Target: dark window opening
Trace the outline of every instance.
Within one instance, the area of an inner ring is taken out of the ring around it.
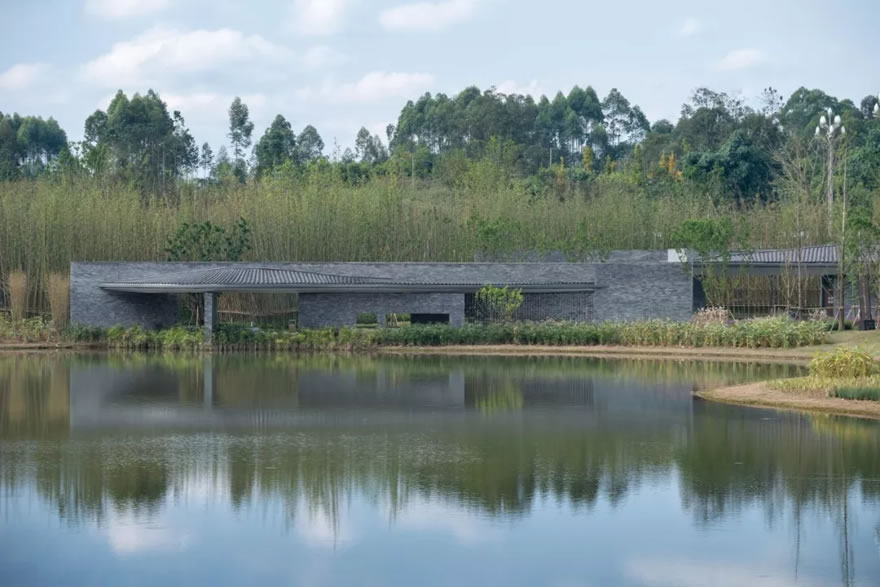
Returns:
[[[537,322],[549,320],[561,320],[577,322],[590,322],[593,318],[593,293],[588,291],[582,292],[563,292],[529,293],[523,294],[523,302],[512,317],[514,321],[532,321]],[[465,298],[465,320],[470,323],[480,323],[485,324],[491,322],[488,311],[477,301],[475,293],[466,293]]]
[[[429,313],[412,313],[410,316],[410,324],[449,324],[449,314]]]

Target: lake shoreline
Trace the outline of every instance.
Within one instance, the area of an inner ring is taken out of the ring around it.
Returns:
[[[771,389],[765,382],[747,384],[695,392],[696,396],[709,401],[760,408],[770,408],[791,411],[805,411],[869,419],[880,420],[880,402],[864,400],[854,400],[830,397],[815,393],[795,393]]]

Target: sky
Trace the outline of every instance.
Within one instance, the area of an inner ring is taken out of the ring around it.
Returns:
[[[756,104],[762,88],[773,86],[787,96],[801,86],[822,89],[835,96],[856,101],[880,91],[880,14],[876,0],[839,0],[835,3],[806,0],[675,1],[493,0],[0,0],[4,34],[0,40],[0,111],[56,118],[72,140],[82,139],[84,119],[97,109],[105,109],[118,88],[129,94],[155,89],[172,110],[180,110],[198,143],[209,142],[215,150],[227,142],[228,106],[237,95],[250,107],[256,141],[277,113],[286,117],[297,131],[311,123],[321,133],[330,155],[334,145],[351,146],[361,125],[384,138],[385,125],[395,122],[402,106],[426,92],[454,94],[470,85],[538,96],[591,84],[601,97],[616,87],[633,103],[640,105],[650,120],[675,119],[693,90],[702,86],[740,96]]]

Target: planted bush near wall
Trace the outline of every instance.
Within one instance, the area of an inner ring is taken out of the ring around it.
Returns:
[[[368,329],[353,327],[293,331],[256,328],[241,324],[221,324],[215,334],[214,345],[221,349],[334,350],[356,350],[379,346],[433,346],[511,344],[517,345],[588,346],[599,345],[769,348],[790,348],[827,342],[828,332],[821,322],[799,322],[784,317],[756,319],[726,325],[719,323],[687,323],[659,320],[625,323],[522,322],[518,323],[470,324],[459,327],[441,324],[402,326],[398,328]],[[15,321],[0,317],[0,340],[23,342],[47,341],[54,337],[76,342],[102,343],[113,348],[137,350],[195,350],[205,347],[203,330],[198,327],[178,326],[157,331],[118,326],[107,329],[72,325],[59,334],[42,318]]]
[[[223,324],[218,327],[214,340],[214,348],[222,350],[303,350],[307,351],[362,350],[374,345],[372,332],[352,328],[303,330],[299,331],[259,329],[237,324]],[[203,329],[196,327],[175,327],[154,331],[146,330],[140,327],[117,327],[107,329],[97,336],[91,331],[83,331],[82,336],[104,341],[108,347],[129,350],[154,350],[191,351],[206,348]]]

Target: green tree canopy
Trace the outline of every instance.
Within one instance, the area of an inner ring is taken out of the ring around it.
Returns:
[[[278,114],[258,142],[255,149],[257,164],[257,174],[261,175],[286,162],[294,161],[297,155],[296,146],[296,138],[291,125],[282,115]]]

